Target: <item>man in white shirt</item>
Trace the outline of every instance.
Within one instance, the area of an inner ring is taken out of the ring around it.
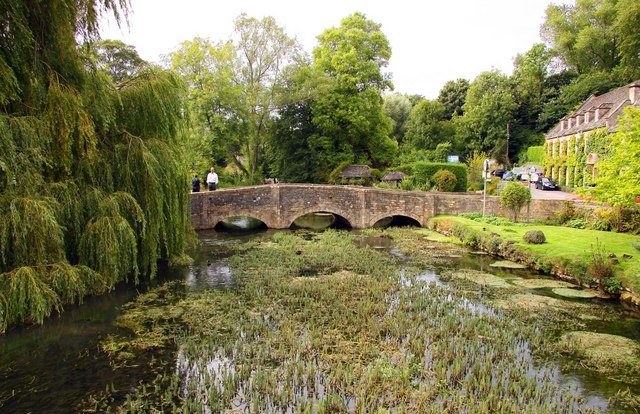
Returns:
[[[214,191],[217,189],[218,181],[218,176],[216,172],[214,167],[211,167],[210,171],[207,175],[206,182],[208,186],[208,190],[210,191]]]

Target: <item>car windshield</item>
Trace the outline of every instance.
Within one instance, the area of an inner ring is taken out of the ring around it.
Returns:
[[[542,178],[542,182],[545,184],[551,184],[551,181],[550,180],[546,178]]]

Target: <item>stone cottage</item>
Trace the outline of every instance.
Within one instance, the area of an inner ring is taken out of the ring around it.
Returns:
[[[599,96],[592,95],[577,109],[564,117],[547,133],[544,146],[546,155],[545,166],[545,173],[553,178],[561,185],[572,187],[579,187],[592,183],[598,173],[597,162],[607,142],[607,135],[616,131],[619,117],[623,115],[624,108],[630,105],[640,106],[640,80],[610,91]]]

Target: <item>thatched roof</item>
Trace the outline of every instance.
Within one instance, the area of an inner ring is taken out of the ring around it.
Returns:
[[[383,176],[381,180],[384,181],[400,181],[404,179],[407,175],[400,171],[392,171],[387,173]]]
[[[369,166],[365,165],[349,165],[337,176],[340,178],[354,179],[361,178],[371,178],[372,176],[371,171]]]

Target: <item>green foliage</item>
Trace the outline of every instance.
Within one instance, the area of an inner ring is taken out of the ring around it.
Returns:
[[[55,263],[63,259],[64,250],[63,246],[64,240],[62,228],[56,219],[56,209],[60,207],[53,199],[30,197],[18,197],[12,198],[4,197],[0,202],[0,272],[6,272],[17,267],[30,265]]]
[[[42,2],[25,7],[23,2],[11,0],[0,5],[0,25],[5,29],[1,38],[0,69],[2,96],[0,100],[0,257],[0,306],[3,310],[1,327],[24,322],[38,322],[65,303],[81,301],[85,295],[99,293],[111,288],[116,281],[138,276],[153,277],[158,261],[182,255],[189,227],[187,183],[182,154],[177,147],[183,126],[182,82],[171,72],[152,67],[137,71],[134,77],[125,67],[120,74],[123,78],[116,88],[103,62],[78,50],[76,40],[92,45],[98,34],[97,22],[101,14],[126,12],[127,3],[94,0]]]
[[[390,137],[394,139],[399,143],[403,142],[407,127],[407,121],[413,109],[413,105],[407,96],[397,93],[383,95],[383,111],[392,121],[392,129],[390,135]]]
[[[438,101],[432,101],[424,99],[417,104],[412,110],[407,121],[405,138],[407,142],[417,149],[435,149],[437,145],[450,139],[453,135],[453,131],[450,123],[445,118],[445,106]]]
[[[392,86],[388,75],[382,72],[392,53],[387,39],[380,29],[380,25],[368,19],[361,13],[356,13],[343,19],[339,28],[326,29],[318,38],[320,43],[313,51],[314,61],[312,69],[321,75],[323,93],[318,94],[314,104],[312,122],[318,130],[317,142],[335,154],[345,153],[347,160],[353,163],[363,163],[377,167],[387,165],[393,160],[398,144],[388,137],[392,128],[391,119],[384,115],[381,93]],[[334,157],[329,169],[345,159]]]
[[[10,272],[0,274],[0,289],[6,301],[6,309],[5,326],[15,323],[28,322],[33,322],[42,323],[45,317],[49,316],[52,310],[60,308],[60,300],[54,291],[41,278],[41,277],[34,267],[25,266],[14,269]],[[3,321],[0,318],[0,333],[4,330],[2,325]]]
[[[509,125],[513,125],[516,106],[516,102],[511,83],[508,77],[497,71],[482,72],[470,85],[463,108],[465,114],[456,121],[456,140],[469,151],[476,150],[490,152],[493,158],[502,163],[508,163],[506,150],[507,136],[507,129]]]
[[[575,69],[580,73],[599,71],[612,71],[622,63],[631,67],[637,64],[640,50],[640,43],[637,31],[637,23],[640,19],[640,7],[633,1],[606,0],[595,2],[584,0],[579,0],[573,5],[560,5],[550,4],[547,8],[545,21],[542,28],[542,35],[552,46],[566,65]]]
[[[434,183],[437,190],[443,192],[450,192],[454,190],[456,186],[457,180],[456,176],[452,172],[445,170],[439,170],[433,175],[432,179]]]
[[[531,200],[531,194],[530,190],[519,183],[515,182],[510,182],[502,191],[500,195],[500,204],[512,212],[513,221],[517,222],[518,216],[521,209],[523,207]]]
[[[411,170],[414,181],[417,185],[429,183],[433,183],[433,178],[436,173],[441,170],[445,170],[451,172],[456,178],[456,183],[454,191],[459,192],[465,192],[467,188],[468,176],[468,171],[467,166],[463,164],[445,163],[437,163],[417,162],[412,165]],[[401,165],[400,170],[408,174],[409,169],[405,168]]]
[[[89,43],[85,45],[88,50],[90,56],[94,58],[97,62],[99,67],[106,71],[115,83],[120,83],[135,76],[147,63],[138,54],[134,46],[129,45],[119,40],[103,39],[105,40],[99,40],[94,43]]]
[[[604,157],[598,165],[600,173],[596,179],[596,187],[590,190],[593,195],[605,202],[612,205],[631,206],[636,204],[636,200],[640,195],[640,163],[636,161],[640,160],[640,109],[630,106],[625,111],[624,116],[620,118],[618,125],[618,131],[608,137],[610,141],[607,147],[610,156]]]
[[[541,244],[545,242],[546,238],[544,234],[541,230],[531,230],[526,232],[523,236],[523,240],[527,243],[532,244]]]
[[[596,238],[596,243],[594,247],[592,244],[591,260],[587,269],[587,274],[598,283],[598,289],[602,292],[604,292],[607,285],[611,286],[610,279],[614,278],[614,270],[613,266],[607,258],[599,241]]]
[[[455,81],[451,80],[445,83],[445,84],[440,91],[437,99],[443,106],[445,110],[444,115],[447,121],[455,116],[461,116],[463,113],[463,108],[469,86],[469,81],[465,79],[460,78]]]
[[[532,146],[527,148],[526,157],[526,162],[542,165],[544,162],[544,158],[545,154],[543,146]]]
[[[466,165],[468,166],[469,180],[469,190],[474,191],[483,189],[484,185],[483,171],[484,165],[484,161],[489,158],[488,153],[475,150],[466,157]]]

